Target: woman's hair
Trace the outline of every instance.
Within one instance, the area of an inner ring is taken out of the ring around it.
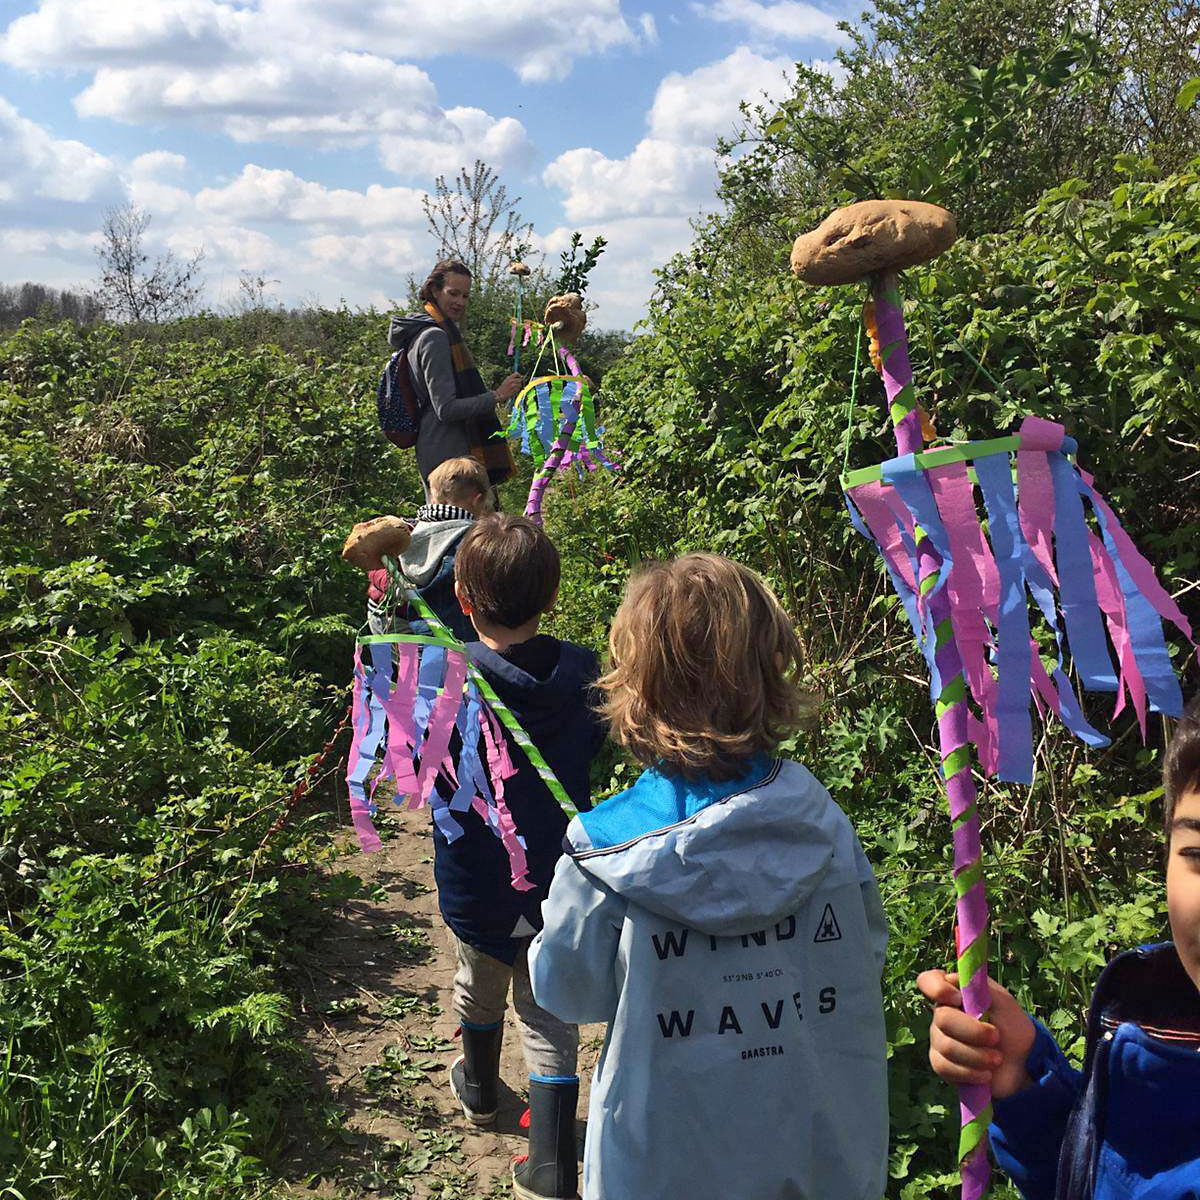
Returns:
[[[1167,747],[1164,759],[1163,779],[1164,785],[1164,820],[1166,843],[1170,843],[1175,810],[1179,797],[1190,791],[1200,791],[1200,696],[1195,696],[1185,707]]]
[[[809,714],[813,702],[797,681],[803,655],[793,625],[769,587],[755,572],[726,558],[710,554],[691,554],[645,567],[632,577],[609,634],[609,670],[597,682],[605,697],[602,707],[614,737],[644,764],[664,766],[691,778],[733,779],[745,769],[745,759],[761,751],[770,751]]]
[[[560,581],[560,559],[557,549],[540,527],[527,518],[501,513],[489,513],[477,519],[459,543],[455,558],[455,579],[476,614],[486,623],[506,629],[517,629],[545,611],[554,601]]]
[[[418,291],[419,298],[423,301],[436,303],[434,293],[444,287],[446,276],[452,274],[464,275],[468,278],[472,277],[471,271],[461,260],[454,258],[445,258],[437,262]]]
[[[430,474],[427,482],[430,502],[436,504],[450,504],[480,512],[491,510],[491,484],[485,467],[472,457],[463,456],[444,460]]]

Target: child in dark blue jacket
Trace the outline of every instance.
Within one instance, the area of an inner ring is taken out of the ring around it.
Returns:
[[[1172,941],[1129,951],[1114,958],[1100,976],[1090,1007],[1083,1071],[1071,1067],[1045,1026],[1031,1019],[1005,989],[991,980],[992,1023],[982,1023],[963,1014],[955,977],[940,971],[925,971],[916,982],[934,1004],[930,1057],[934,1071],[949,1083],[990,1083],[995,1101],[991,1139],[997,1160],[1028,1200],[1186,1200],[1200,1198],[1200,704],[1194,701],[1183,715],[1168,749],[1164,765],[1165,827],[1167,846],[1166,892]]]
[[[516,743],[507,739],[516,774],[505,780],[504,797],[524,844],[532,891],[515,891],[506,850],[473,809],[461,817],[463,833],[452,842],[434,826],[434,870],[441,912],[455,939],[459,967],[454,982],[453,1007],[462,1029],[463,1055],[451,1068],[451,1086],[467,1118],[479,1126],[494,1122],[498,1103],[498,1062],[509,985],[530,1078],[530,1155],[515,1171],[514,1190],[518,1197],[575,1197],[577,1176],[575,1128],[578,1030],[538,1006],[531,992],[526,956],[530,940],[542,927],[541,909],[562,850],[568,819]],[[606,732],[593,707],[592,687],[600,666],[593,651],[537,632],[542,615],[555,602],[561,570],[557,550],[538,526],[522,517],[490,513],[477,519],[459,543],[455,564],[455,592],[479,639],[467,644],[467,654],[523,726],[579,810],[589,810],[589,768]]]

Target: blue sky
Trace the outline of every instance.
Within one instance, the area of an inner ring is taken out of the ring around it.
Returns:
[[[150,249],[205,250],[206,303],[218,308],[235,301],[242,269],[275,280],[270,292],[281,301],[383,305],[404,294],[406,277],[424,273],[436,252],[420,204],[436,178],[482,158],[494,167],[535,228],[538,246],[553,258],[575,229],[610,240],[590,293],[599,326],[632,327],[652,290],[652,269],[689,242],[689,220],[713,206],[714,142],[733,128],[739,100],[783,95],[791,63],[830,61],[841,40],[835,21],[858,10],[843,0],[705,0],[693,3],[623,3],[617,0],[178,0],[42,0],[0,3],[0,281],[86,286],[96,277],[94,249],[104,208],[129,199],[151,213]]]

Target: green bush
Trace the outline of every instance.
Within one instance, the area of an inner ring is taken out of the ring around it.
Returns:
[[[951,856],[923,662],[871,547],[851,530],[837,482],[844,465],[863,466],[895,454],[881,383],[863,354],[853,383],[861,290],[803,288],[787,273],[784,229],[771,271],[748,271],[729,225],[717,219],[663,273],[641,335],[605,379],[606,420],[624,470],[576,491],[558,484],[548,522],[566,552],[560,630],[593,642],[618,600],[629,564],[694,548],[720,550],[764,572],[798,621],[811,676],[825,703],[819,727],[797,739],[794,748],[850,814],[880,879],[892,931],[884,994],[891,1051],[892,1194],[907,1197],[955,1193],[956,1101],[927,1069],[927,1014],[912,985],[917,971],[953,959]],[[1199,377],[1200,179],[1195,168],[1163,176],[1149,164],[1126,159],[1116,165],[1124,180],[1106,200],[1084,200],[1075,181],[1053,188],[1015,231],[964,242],[906,280],[906,311],[919,390],[943,435],[964,439],[1012,431],[1026,412],[1062,421],[1080,444],[1081,457],[1195,622],[1200,502],[1181,482],[1200,472],[1196,384]],[[985,860],[993,917],[995,974],[1079,1053],[1083,1014],[1097,971],[1112,951],[1165,936],[1157,777],[1163,730],[1154,720],[1144,749],[1129,714],[1116,721],[1112,748],[1092,756],[1053,726],[1041,741],[1031,790],[983,784]],[[1088,699],[1089,718],[1108,728],[1113,697]],[[1176,644],[1177,666],[1193,670]]]
[[[377,436],[373,382],[385,352],[381,330],[350,329],[344,359],[300,361],[278,349],[189,340],[189,321],[171,339],[139,340],[114,327],[26,326],[0,345],[0,550],[4,587],[0,602],[0,892],[8,918],[1,934],[0,1172],[13,1196],[252,1195],[276,1141],[291,1058],[291,1006],[278,977],[282,946],[304,941],[322,908],[352,885],[302,868],[325,860],[330,850],[328,792],[258,849],[300,772],[346,707],[347,647],[361,616],[362,582],[337,554],[348,525],[366,512],[409,508],[421,498],[412,463]]]

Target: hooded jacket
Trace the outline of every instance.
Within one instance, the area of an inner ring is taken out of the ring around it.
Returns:
[[[541,908],[562,849],[567,818],[518,745],[506,735],[508,749],[517,772],[504,782],[504,798],[525,846],[531,891],[517,891],[512,887],[509,860],[502,844],[473,809],[461,815],[462,835],[452,842],[434,825],[434,871],[442,916],[457,938],[510,965],[515,959],[517,939],[531,937],[541,926]],[[590,764],[606,733],[591,704],[591,688],[600,668],[595,653],[583,647],[542,635],[500,653],[477,641],[467,644],[468,655],[527,732],[575,804],[580,810],[590,808]]]
[[[651,768],[628,790],[572,821],[543,914],[545,928],[530,948],[530,974],[536,1001],[566,1022],[608,1022],[607,1038],[593,1077],[584,1162],[584,1200],[668,1200],[735,1197],[751,1200],[878,1200],[885,1187],[888,1132],[885,1035],[880,983],[887,934],[875,879],[847,818],[811,773],[798,763],[761,756],[733,782],[692,782]]]
[[[458,639],[464,642],[473,641],[476,635],[473,625],[461,608],[454,593],[454,565],[458,544],[475,519],[469,511],[448,504],[427,504],[418,510],[417,520],[410,532],[410,543],[396,561],[401,573]],[[384,602],[369,599],[367,608],[368,624],[372,635],[392,632],[393,619]],[[386,593],[388,585],[387,571],[383,570],[370,573],[371,583],[379,594]],[[424,620],[410,614],[408,625],[412,633],[427,634],[430,628]]]
[[[1029,1200],[1196,1200],[1200,1197],[1200,993],[1183,968],[1172,942],[1127,952],[1114,958],[1101,974],[1090,1006],[1083,1072],[1070,1066],[1048,1030],[1040,1024],[1026,1064],[1033,1085],[995,1103],[991,1135],[997,1161]]]
[[[457,395],[449,340],[445,331],[424,313],[412,316],[394,316],[390,319],[388,341],[393,351],[406,350],[411,381],[421,409],[415,450],[418,469],[423,480],[442,462],[449,458],[470,455],[472,445],[464,422],[495,416],[496,397],[492,391],[486,391],[475,396],[461,397]]]

